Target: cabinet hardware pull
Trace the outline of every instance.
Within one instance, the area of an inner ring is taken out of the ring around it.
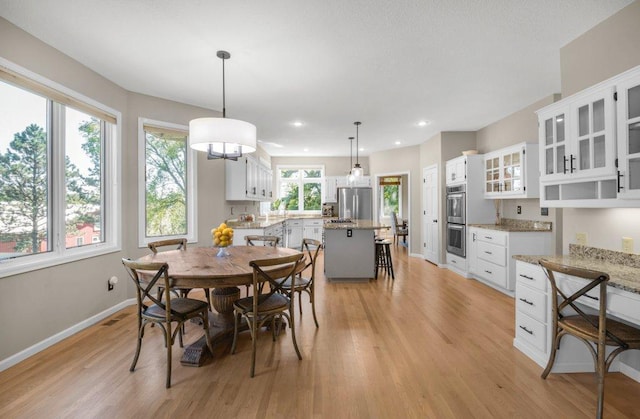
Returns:
[[[618,193],[622,191],[620,190],[625,188],[622,185],[621,178],[624,177],[618,169],[617,174],[617,191]]]
[[[563,173],[566,174],[567,172],[567,158],[565,157],[563,157]]]
[[[485,273],[492,274],[492,272],[487,270],[485,270]]]
[[[454,260],[450,261],[455,264],[456,263],[458,263]]]
[[[472,241],[474,241],[475,243],[476,239],[476,233],[473,233],[472,236]]]
[[[584,294],[585,297],[598,301],[599,299],[600,298],[596,297],[586,294]]]
[[[519,298],[519,300],[529,305],[533,306],[533,302],[528,301],[528,300],[525,299],[527,298]]]
[[[570,168],[572,174],[574,171],[574,162],[576,158],[575,158],[572,153],[570,156]]]
[[[534,278],[523,274],[520,274],[518,275],[526,279],[530,280],[534,280]]]
[[[533,331],[530,330],[523,326],[519,325],[519,329],[520,328],[531,335],[533,335]]]
[[[492,253],[493,252],[485,251],[485,253],[491,255]]]
[[[491,240],[494,239],[490,236],[484,236],[485,239]]]

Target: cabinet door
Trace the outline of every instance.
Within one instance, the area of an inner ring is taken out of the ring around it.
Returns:
[[[329,202],[332,203],[337,202],[337,177],[331,176],[325,178],[325,202]]]
[[[478,270],[477,257],[478,229],[473,227],[469,229],[469,236],[467,242],[467,249],[468,269],[470,273],[478,274]]]
[[[500,168],[501,172],[502,186],[501,193],[510,195],[521,194],[524,192],[523,166],[523,149],[517,149],[506,153],[501,156]]]
[[[567,126],[566,121],[568,114],[568,108],[563,108],[545,113],[539,114],[540,160],[540,166],[541,180],[548,180],[562,178],[568,172],[567,163],[567,157],[569,154],[567,150]]]
[[[500,166],[501,157],[495,154],[490,154],[485,157],[484,161],[485,165],[485,196],[490,197],[498,195],[501,189],[501,182],[500,175],[501,171]]]
[[[247,197],[254,198],[258,198],[258,165],[256,161],[252,158],[246,156],[246,175],[247,193]]]
[[[609,87],[593,93],[575,102],[572,106],[573,123],[572,130],[573,149],[568,159],[569,173],[575,176],[599,176],[615,174],[615,142],[614,131],[615,117],[613,103],[614,87]]]
[[[620,83],[617,87],[618,102],[617,107],[618,128],[617,132],[618,138],[619,174],[618,196],[622,198],[640,198],[640,72],[636,72],[632,77]]]

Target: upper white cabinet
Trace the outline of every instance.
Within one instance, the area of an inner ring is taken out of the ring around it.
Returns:
[[[466,181],[467,173],[467,156],[461,156],[447,161],[445,166],[446,182],[446,186],[453,185],[463,183]]]
[[[628,71],[537,111],[539,122],[540,194],[541,206],[562,207],[613,207],[640,206],[640,201],[633,200],[640,198],[640,87],[640,66]]]
[[[495,151],[484,155],[484,198],[539,198],[538,153],[538,144],[530,144],[522,143]]]
[[[273,194],[272,189],[272,173],[270,169],[260,163],[251,156],[242,156],[237,161],[229,160],[225,160],[225,192],[226,200],[236,200],[240,201],[251,200],[267,201],[271,200]]]
[[[324,198],[324,202],[334,203],[337,202],[337,182],[338,176],[326,176],[324,180],[324,192],[325,196]]]
[[[618,196],[622,198],[629,198],[640,199],[640,71],[636,71],[627,78],[619,83],[617,87],[618,111],[618,125],[617,129],[618,141],[618,163],[619,169]]]

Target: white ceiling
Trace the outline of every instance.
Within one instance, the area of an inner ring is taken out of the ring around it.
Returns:
[[[561,89],[559,49],[633,0],[393,0],[247,0],[225,1],[201,0],[0,0],[0,15],[16,25],[126,89],[133,91],[217,110],[222,108],[221,60],[216,57],[216,50],[228,50],[232,58],[226,62],[227,117],[253,122],[267,152],[275,156],[349,156],[349,136],[355,136],[354,121],[361,121],[360,138],[361,155],[397,147],[419,144],[440,131],[477,130]],[[417,125],[421,119],[432,122],[424,128]],[[303,127],[293,127],[293,121],[303,121]],[[267,143],[282,144],[280,149]]]

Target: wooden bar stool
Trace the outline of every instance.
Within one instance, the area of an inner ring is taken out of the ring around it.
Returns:
[[[395,279],[393,268],[390,246],[392,241],[385,239],[383,240],[376,240],[375,244],[376,258],[376,271],[375,278],[377,279],[378,275],[378,271],[381,267],[386,273],[391,275],[392,279]]]

